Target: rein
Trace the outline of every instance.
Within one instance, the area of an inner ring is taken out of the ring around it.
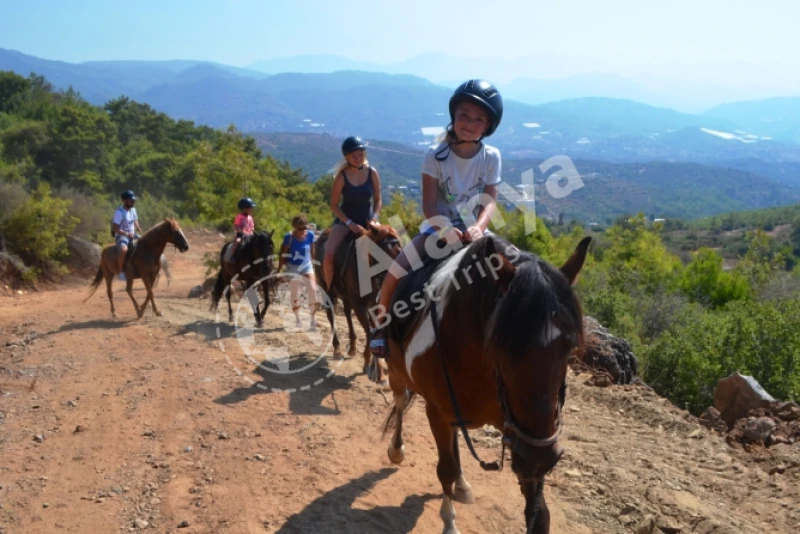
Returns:
[[[501,457],[499,461],[488,463],[484,461],[478,456],[468,432],[467,425],[471,423],[465,420],[461,413],[444,357],[444,352],[440,348],[439,353],[450,399],[456,419],[451,425],[460,429],[470,452],[484,470],[489,471],[502,471],[504,464],[506,446],[515,449],[519,440],[532,447],[546,447],[555,443],[560,435],[563,427],[563,421],[562,414],[565,401],[567,385],[565,381],[559,391],[557,414],[557,427],[555,433],[546,439],[534,438],[529,435],[518,426],[508,406],[505,385],[500,373],[495,369],[497,397],[503,411],[504,421]],[[432,300],[430,310],[434,334],[435,343],[438,344],[439,334],[439,329],[436,305],[436,301]],[[514,441],[507,435],[508,431],[514,435]]]

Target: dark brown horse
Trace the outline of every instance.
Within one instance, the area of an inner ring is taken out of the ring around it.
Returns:
[[[572,351],[583,347],[582,311],[572,287],[585,261],[590,238],[585,238],[560,270],[494,236],[485,236],[446,259],[431,263],[404,278],[395,296],[393,310],[402,299],[414,313],[392,321],[389,334],[389,379],[395,403],[386,425],[387,432],[394,423],[396,427],[387,453],[391,461],[399,464],[404,458],[402,423],[404,411],[415,394],[422,396],[439,455],[437,472],[444,494],[440,512],[447,534],[456,534],[454,501],[471,504],[472,491],[462,472],[458,445],[458,426],[476,458],[466,430],[490,424],[503,431],[503,444],[511,449],[512,466],[526,500],[525,515],[528,534],[549,533],[550,518],[543,492],[545,474],[554,468],[564,451],[558,443],[566,385],[567,359]],[[497,470],[502,465],[481,463],[485,470]]]
[[[128,257],[125,262],[126,290],[132,301],[138,317],[142,317],[148,303],[152,303],[153,312],[158,316],[164,315],[157,309],[153,296],[153,287],[158,277],[162,264],[162,255],[168,242],[174,245],[182,252],[189,250],[189,245],[177,221],[172,218],[165,218],[164,221],[150,228],[139,238],[134,249],[128,251]],[[103,249],[97,274],[91,285],[92,290],[86,300],[93,295],[103,279],[106,281],[107,293],[110,304],[112,316],[116,317],[112,293],[112,282],[115,275],[119,274],[117,257],[118,251],[116,245],[109,245]],[[147,292],[146,298],[140,309],[132,291],[133,280],[141,277]]]
[[[243,282],[246,289],[256,284],[261,287],[264,299],[263,309],[259,309],[258,295],[257,291],[246,292],[245,296],[249,299],[257,326],[261,327],[270,302],[270,277],[274,267],[274,245],[272,239],[273,232],[257,232],[244,242],[236,253],[235,262],[231,265],[223,259],[228,248],[233,244],[226,242],[219,254],[220,269],[211,294],[211,311],[217,310],[219,302],[224,294],[227,300],[229,315],[229,321],[233,321],[233,312],[231,304],[231,293],[234,289],[232,284],[236,282]]]
[[[381,274],[374,276],[370,281],[369,293],[361,295],[359,279],[359,265],[374,265],[376,259],[372,257],[365,258],[358,251],[357,238],[362,237],[352,234],[343,240],[337,251],[334,263],[335,273],[331,289],[326,287],[321,267],[328,235],[326,231],[319,238],[316,245],[316,254],[315,269],[320,287],[328,295],[329,301],[326,311],[333,335],[334,356],[341,356],[338,334],[334,326],[334,311],[337,300],[341,298],[349,331],[349,345],[348,356],[356,355],[356,336],[351,314],[354,312],[365,333],[367,339],[363,354],[364,358],[363,370],[375,381],[384,385],[388,385],[383,368],[379,365],[372,365],[372,356],[369,349],[370,337],[370,327],[367,310],[375,304],[375,300],[382,278]],[[393,260],[402,250],[398,234],[390,225],[374,225],[369,227],[364,235]]]

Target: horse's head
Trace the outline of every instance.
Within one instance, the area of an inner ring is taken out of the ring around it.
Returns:
[[[487,324],[484,351],[494,366],[497,381],[498,397],[504,417],[503,440],[512,450],[512,468],[517,475],[527,500],[534,487],[540,488],[544,477],[558,462],[564,451],[558,442],[561,426],[561,416],[566,390],[567,361],[571,351],[583,348],[582,311],[573,287],[584,263],[591,237],[581,241],[570,259],[559,269],[532,255],[514,249],[498,250],[494,238],[486,241],[486,261],[501,295]]]
[[[189,244],[176,219],[172,218],[165,218],[164,222],[167,229],[167,242],[168,242],[176,246],[180,252],[186,252],[189,248]]]
[[[395,229],[390,225],[383,225],[374,223],[368,226],[366,235],[368,235],[373,242],[392,258],[396,258],[402,249],[399,235]]]
[[[259,271],[262,277],[268,276],[271,272],[273,265],[273,261],[275,253],[275,247],[272,239],[274,231],[268,232],[256,232],[251,239],[250,244],[251,261],[255,263],[258,259]]]

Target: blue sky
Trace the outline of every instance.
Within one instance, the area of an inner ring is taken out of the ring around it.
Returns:
[[[655,3],[642,0],[548,0],[474,1],[424,0],[379,1],[263,0],[137,0],[125,3],[108,0],[0,0],[0,46],[40,57],[73,62],[116,59],[202,59],[243,66],[260,59],[305,54],[332,53],[364,61],[393,62],[426,52],[444,52],[464,57],[495,56],[510,58],[532,54],[562,54],[586,56],[617,66],[657,63],[703,64],[742,61],[751,63],[797,65],[800,35],[795,26],[800,17],[800,2],[788,0],[675,0]]]

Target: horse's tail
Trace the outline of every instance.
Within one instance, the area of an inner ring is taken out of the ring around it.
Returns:
[[[104,278],[103,273],[102,266],[100,266],[94,279],[90,285],[91,289],[90,293],[84,301],[85,302],[89,300],[93,295],[96,291],[103,279]]]
[[[218,275],[211,293],[211,311],[216,311],[218,307],[219,302],[222,297],[226,284],[223,275],[222,269],[220,269]]]
[[[384,427],[382,433],[382,439],[385,438],[386,434],[395,427],[398,413],[397,405],[393,405],[387,418],[384,423]],[[406,390],[407,400],[403,413],[407,412],[416,397],[416,393],[410,390]]]
[[[160,259],[161,263],[161,268],[164,272],[166,276],[167,280],[168,287],[169,287],[171,280],[171,274],[169,270],[169,267],[168,262],[166,256],[162,254]]]

